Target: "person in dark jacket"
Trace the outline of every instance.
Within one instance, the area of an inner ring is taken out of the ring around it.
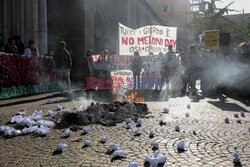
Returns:
[[[135,52],[134,55],[134,59],[131,66],[132,71],[133,75],[134,83],[134,89],[140,89],[140,76],[142,69],[142,59],[139,55],[139,52]]]
[[[66,48],[66,42],[62,41],[60,41],[58,45],[58,48],[54,60],[55,58],[56,66],[56,71],[58,79],[60,82],[59,84],[61,93],[63,92],[64,88],[65,83],[69,92],[71,89],[70,72],[70,71],[72,67],[72,61],[71,56],[69,52]]]
[[[18,51],[18,54],[23,55],[24,53],[25,47],[23,43],[22,44],[20,36],[16,35],[14,36],[15,40],[15,43],[17,47]]]
[[[13,37],[11,37],[8,39],[8,43],[5,47],[5,52],[7,53],[18,54],[18,49],[15,42],[15,38]]]

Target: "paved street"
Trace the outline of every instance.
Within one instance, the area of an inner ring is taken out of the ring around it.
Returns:
[[[206,97],[200,98],[194,101],[187,97],[170,98],[168,101],[164,102],[147,101],[150,113],[147,118],[143,119],[142,127],[137,127],[134,122],[131,130],[126,129],[125,122],[112,127],[107,127],[100,125],[93,125],[87,126],[90,130],[89,134],[83,136],[81,131],[73,132],[70,138],[63,138],[65,129],[61,129],[51,128],[51,132],[46,137],[40,137],[33,134],[8,138],[0,137],[0,166],[4,166],[8,167],[13,166],[79,166],[127,166],[129,162],[136,161],[141,166],[143,166],[146,155],[153,153],[152,146],[152,142],[156,141],[159,142],[159,150],[166,153],[167,159],[165,166],[234,166],[232,153],[236,151],[241,155],[242,166],[250,166],[250,133],[247,128],[250,127],[250,101],[241,99],[230,98],[225,96],[219,96],[210,98]],[[83,101],[85,100],[69,102],[62,97],[57,97],[55,93],[30,96],[0,101],[0,125],[5,125],[17,111],[24,107],[28,111],[26,115],[32,114],[34,110],[43,110],[44,119],[50,119],[46,114],[49,109],[56,110],[57,104],[67,104],[71,107],[78,105],[88,106],[91,101]],[[114,159],[112,155],[108,154],[108,146],[109,142],[117,143],[122,150],[126,150],[129,152],[123,159]],[[69,142],[69,139],[74,137],[82,137],[84,142],[85,138],[91,141],[91,146],[83,148],[83,142]],[[53,155],[54,150],[59,143],[64,143],[68,145],[62,154]],[[187,151],[183,152],[178,152],[177,145],[179,141],[184,141],[187,147]],[[109,141],[105,144],[99,143],[99,139],[106,135]],[[60,103],[50,104],[46,104],[48,99],[60,100]],[[136,129],[142,130],[142,136],[133,136]],[[155,130],[155,137],[150,139],[149,134],[151,130]],[[236,122],[235,113],[239,113],[240,124]],[[166,125],[160,126],[159,123],[161,119],[166,120]],[[169,108],[169,114],[162,113],[164,107]],[[180,133],[174,130],[175,125],[180,125]],[[226,124],[224,120],[227,116],[230,120],[230,124]],[[240,111],[245,111],[245,117],[240,117]],[[191,117],[184,116],[188,111]],[[197,133],[197,135],[192,134],[194,129]],[[191,108],[187,109],[189,103]]]

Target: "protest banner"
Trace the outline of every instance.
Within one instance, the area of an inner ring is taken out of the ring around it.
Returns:
[[[208,50],[218,50],[219,48],[219,30],[208,30],[210,31],[205,31],[205,39],[204,37],[205,49]]]
[[[132,63],[134,62],[134,56],[128,55],[93,55],[88,58],[88,63],[90,71],[90,77],[87,78],[87,89],[111,89],[115,88],[118,89],[134,89],[134,83]],[[163,80],[161,76],[162,72],[161,71],[161,58],[157,55],[152,55],[150,56],[141,56],[142,62],[142,66],[140,67],[142,70],[140,74],[141,78],[141,84],[140,89],[155,89],[157,86],[162,88]],[[152,64],[158,68],[151,69]]]
[[[28,56],[8,54],[2,54],[0,57],[0,99],[4,99],[17,96],[33,94],[38,93],[42,93],[58,91],[59,87],[57,80],[56,73],[56,64],[52,57],[41,56],[41,57]],[[59,83],[62,84],[64,83]]]
[[[132,55],[137,51],[139,52],[140,56],[145,56],[149,54],[151,52],[155,54],[159,54],[160,52],[165,53],[167,53],[169,44],[170,46],[172,44],[174,52],[176,49],[177,41],[177,28],[175,27],[170,27],[155,25],[151,25],[143,27],[136,29],[132,29],[125,26],[120,23],[119,24],[119,54],[122,55]]]

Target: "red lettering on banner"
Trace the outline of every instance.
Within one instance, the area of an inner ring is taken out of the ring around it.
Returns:
[[[94,77],[87,77],[87,89],[95,89],[96,88],[96,84],[93,82],[96,82],[96,78]]]
[[[123,37],[122,38],[122,44],[128,45],[128,38],[126,37],[127,38]]]
[[[134,43],[134,38],[132,37],[130,37],[129,42],[130,45],[133,45]]]

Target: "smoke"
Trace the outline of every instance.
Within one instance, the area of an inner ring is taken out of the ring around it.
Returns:
[[[213,88],[220,87],[224,87],[232,89],[236,89],[242,91],[244,91],[244,89],[247,89],[250,82],[250,76],[249,74],[250,70],[249,65],[243,62],[236,58],[236,55],[229,55],[226,57],[220,57],[215,59],[214,61],[204,62],[202,63],[209,63],[206,65],[202,65],[208,69],[203,69],[201,75],[201,80],[206,83],[204,83],[205,85],[208,90]]]

